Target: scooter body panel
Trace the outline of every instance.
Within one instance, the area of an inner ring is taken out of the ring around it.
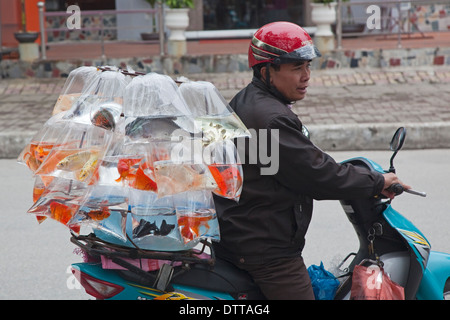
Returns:
[[[444,288],[447,281],[450,277],[450,254],[433,251],[430,254],[427,267],[425,271],[420,285],[417,294],[417,299],[422,300],[442,300]]]
[[[414,226],[414,224],[407,219],[389,205],[383,213],[384,217],[389,224],[399,232],[399,233],[406,241],[415,254],[416,257],[423,271],[426,269],[428,259],[431,248],[431,245],[421,231]]]
[[[233,297],[226,293],[210,291],[195,287],[173,284],[173,290],[169,291],[163,291],[127,280],[114,270],[108,270],[102,269],[101,263],[77,263],[71,265],[75,272],[79,271],[87,275],[105,282],[112,283],[123,288],[123,290],[109,299],[112,300],[187,300],[191,299],[214,300],[233,300]]]

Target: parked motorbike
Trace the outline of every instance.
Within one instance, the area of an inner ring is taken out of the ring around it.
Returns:
[[[196,248],[180,252],[159,252],[144,250],[133,244],[130,239],[126,245],[112,243],[106,234],[93,233],[86,236],[72,236],[71,241],[81,248],[89,257],[88,262],[72,264],[73,272],[87,293],[98,299],[143,299],[166,300],[196,299],[225,300],[245,299],[250,300],[265,298],[247,273],[227,262],[216,257],[210,243],[204,239]],[[355,266],[374,263],[380,264],[392,280],[404,288],[405,299],[434,300],[450,299],[450,254],[432,251],[427,239],[413,224],[393,208],[390,200],[380,196],[371,198],[352,200],[342,200],[341,204],[358,237],[360,245],[358,252],[349,254],[341,263],[340,285],[335,294],[335,300],[350,299],[352,280],[352,273]],[[406,135],[405,128],[398,128],[391,142],[391,149],[394,153],[391,158],[389,172],[395,172],[393,162],[396,155],[403,145]],[[382,173],[388,172],[370,159],[359,157],[343,161],[349,163]],[[425,197],[426,193],[403,189],[401,185],[394,185],[390,187],[398,196],[404,192]],[[144,262],[147,267],[149,262],[163,261],[155,271],[143,267]],[[114,269],[104,269],[106,260],[118,267]]]

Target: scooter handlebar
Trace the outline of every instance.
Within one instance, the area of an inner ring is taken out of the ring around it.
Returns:
[[[421,192],[410,189],[404,189],[402,185],[400,184],[394,184],[392,185],[386,189],[387,191],[395,193],[397,195],[399,195],[405,192],[415,195],[421,196],[422,197],[426,197],[427,194],[425,192]]]
[[[395,193],[395,195],[399,195],[403,193],[404,189],[402,185],[397,183],[395,184],[393,184],[386,189],[387,191]]]

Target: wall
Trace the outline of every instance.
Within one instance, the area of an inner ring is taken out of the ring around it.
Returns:
[[[1,38],[2,46],[7,47],[17,47],[18,43],[14,37],[14,33],[20,30],[20,4],[20,0],[0,0],[0,12],[1,34]]]

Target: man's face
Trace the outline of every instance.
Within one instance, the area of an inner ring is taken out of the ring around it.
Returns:
[[[270,67],[270,71],[271,83],[284,97],[290,101],[297,101],[301,100],[305,98],[310,77],[310,64],[307,60],[303,62],[286,64],[281,64],[278,72],[272,67]]]

